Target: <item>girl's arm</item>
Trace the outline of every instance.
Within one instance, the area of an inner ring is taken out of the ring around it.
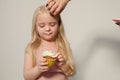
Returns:
[[[29,46],[26,50],[24,62],[24,76],[25,80],[34,80],[38,78],[43,72],[48,71],[48,66],[47,68],[48,63],[45,61],[47,60],[41,59],[38,64],[36,64],[33,68],[33,57],[31,51],[30,53],[30,49]]]
[[[32,55],[31,55],[27,53],[25,54],[24,65],[24,76],[25,80],[35,80],[41,73],[39,70],[38,66],[33,67]]]

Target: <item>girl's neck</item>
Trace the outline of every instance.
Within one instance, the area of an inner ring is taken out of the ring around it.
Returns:
[[[55,41],[49,41],[51,42],[47,41],[41,41],[40,49],[41,48],[44,52],[46,50],[51,51],[55,51],[56,52],[57,51],[57,47]]]
[[[49,41],[41,40],[41,45],[44,46],[55,46],[55,41]]]

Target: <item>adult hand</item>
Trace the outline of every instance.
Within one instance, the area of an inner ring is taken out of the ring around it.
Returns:
[[[114,18],[113,20],[116,24],[120,26],[120,18]]]
[[[59,14],[63,11],[67,4],[70,0],[48,0],[47,5],[46,5],[48,9],[49,9],[51,14],[54,15],[54,16]]]

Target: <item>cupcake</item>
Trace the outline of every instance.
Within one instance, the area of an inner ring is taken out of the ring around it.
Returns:
[[[48,67],[51,67],[55,65],[57,54],[52,52],[53,51],[46,51],[42,53],[42,56],[46,59],[48,63]]]

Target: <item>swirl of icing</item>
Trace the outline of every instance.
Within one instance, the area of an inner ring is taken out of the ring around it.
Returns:
[[[51,51],[44,51],[42,54],[43,57],[48,56],[53,57],[53,58],[57,57],[57,54]]]

